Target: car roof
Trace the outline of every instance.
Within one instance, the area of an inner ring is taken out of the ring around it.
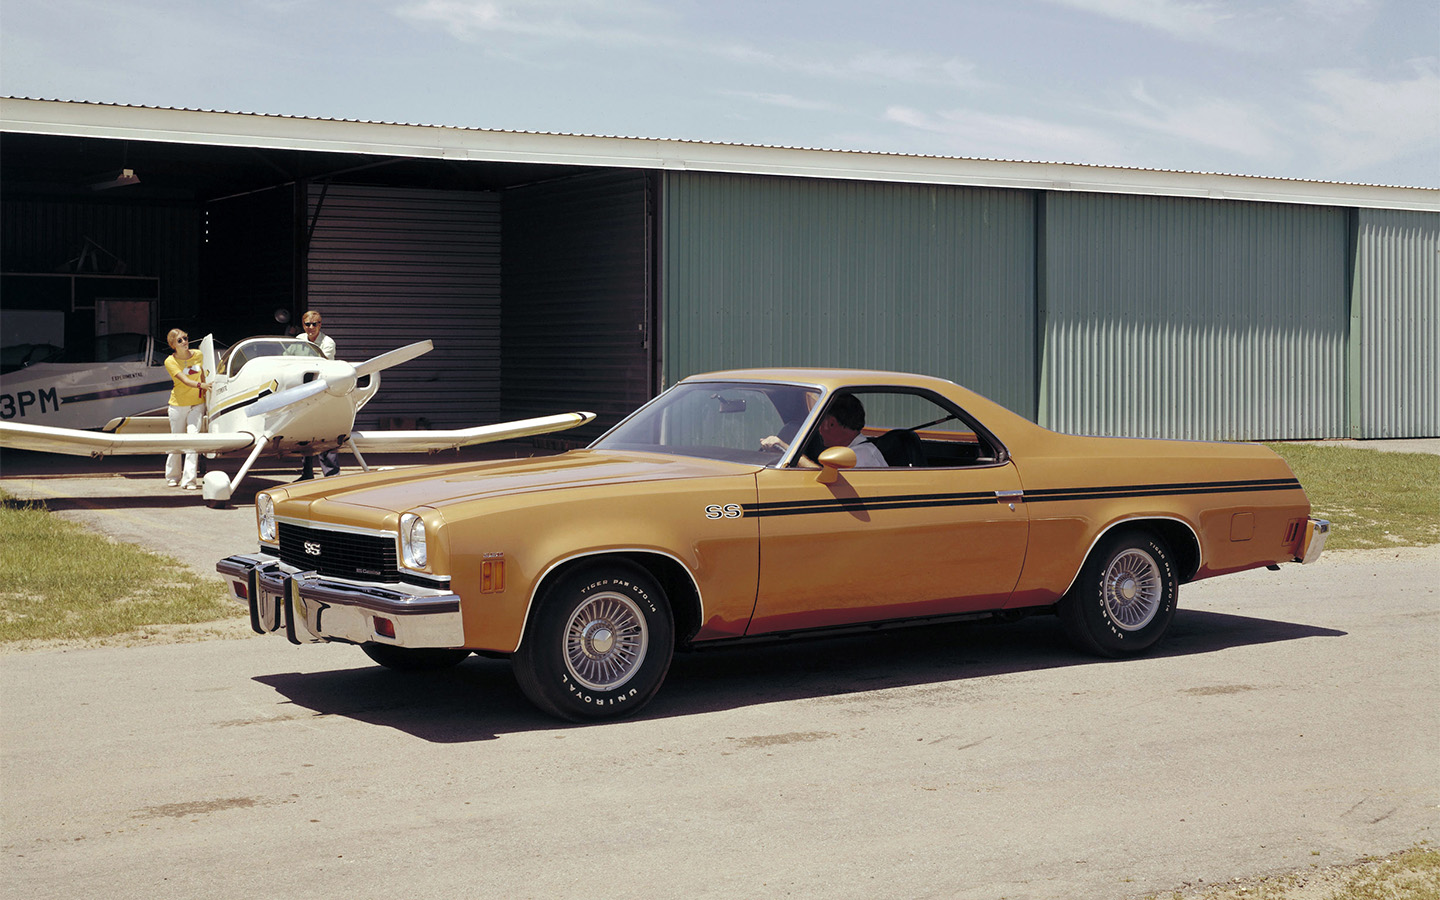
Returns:
[[[852,386],[887,385],[938,388],[953,388],[958,386],[953,382],[937,377],[880,370],[798,367],[764,368],[727,370],[690,375],[681,382],[744,381],[798,383],[829,389]]]

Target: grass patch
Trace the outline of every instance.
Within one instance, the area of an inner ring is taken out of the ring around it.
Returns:
[[[117,543],[50,513],[42,503],[22,502],[0,492],[0,642],[102,638],[128,633],[148,626],[190,624],[235,617],[236,609],[220,583],[203,580],[179,561],[129,545]]]
[[[1165,894],[1149,894],[1145,900],[1437,900],[1440,896],[1440,852],[1422,842],[1409,850],[1383,857],[1365,859],[1350,865],[1321,867],[1315,866],[1286,874],[1260,877],[1213,887],[1194,887]]]
[[[1284,458],[1304,487],[1312,503],[1312,515],[1330,520],[1333,528],[1325,549],[1361,549],[1440,544],[1440,455],[1379,452],[1374,450],[1289,443],[1275,443],[1266,445]]]

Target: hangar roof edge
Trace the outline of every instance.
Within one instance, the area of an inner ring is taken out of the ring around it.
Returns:
[[[802,177],[1037,190],[1148,195],[1440,212],[1440,189],[1066,163],[1017,161],[707,142],[691,140],[495,130],[472,127],[429,125],[11,97],[0,97],[0,131],[51,135],[354,153],[464,161],[513,162]]]

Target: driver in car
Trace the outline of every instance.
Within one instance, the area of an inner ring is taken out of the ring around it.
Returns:
[[[855,451],[857,459],[856,468],[881,468],[889,465],[880,451],[871,440],[862,434],[866,419],[864,407],[858,397],[852,394],[844,394],[833,400],[817,427],[817,432],[825,448],[847,446]],[[789,433],[764,438],[761,442],[762,448],[782,453],[794,435],[793,427]]]

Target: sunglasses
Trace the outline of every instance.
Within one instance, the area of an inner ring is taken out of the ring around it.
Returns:
[[[317,322],[305,322],[301,325],[306,328],[316,327],[316,328],[320,327],[321,323]]]

